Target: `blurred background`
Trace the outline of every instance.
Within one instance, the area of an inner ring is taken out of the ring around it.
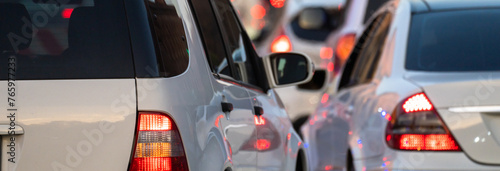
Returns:
[[[335,77],[340,71],[347,58],[354,46],[356,39],[365,27],[365,23],[378,8],[389,0],[231,0],[238,13],[243,24],[254,44],[259,55],[265,56],[271,53],[284,52],[297,52],[304,53],[312,59],[316,67],[313,79],[308,83],[293,87],[282,88],[276,90],[284,102],[296,130],[306,121],[309,115],[313,113],[318,104],[328,100],[328,85],[335,84]]]

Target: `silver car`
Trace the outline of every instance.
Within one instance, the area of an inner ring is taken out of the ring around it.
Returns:
[[[371,17],[366,28],[361,35],[342,72],[338,84],[330,87],[327,99],[317,109],[302,128],[306,150],[311,159],[310,170],[433,170],[499,170],[500,136],[500,50],[498,46],[500,42],[500,1],[476,0],[471,1],[455,0],[444,1],[438,0],[395,0],[387,3]]]

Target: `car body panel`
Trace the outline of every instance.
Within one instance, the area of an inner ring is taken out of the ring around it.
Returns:
[[[466,9],[477,8],[487,8],[496,7],[500,6],[500,2],[492,0],[469,1],[458,1],[450,4],[450,3],[445,0],[428,0],[430,1],[426,1],[431,11],[452,10]]]
[[[278,97],[275,91],[271,90],[265,94],[261,92],[249,90],[249,92],[252,99],[252,103],[256,106],[262,107],[264,110],[264,114],[260,117],[256,117],[256,125],[258,129],[256,138],[261,142],[269,142],[269,144],[260,149],[255,149],[258,153],[257,163],[258,161],[258,170],[273,170],[280,171],[293,170],[295,167],[295,162],[291,161],[296,161],[299,149],[303,148],[302,141],[294,130],[282,103],[276,100]]]
[[[385,156],[363,160],[359,160],[355,161],[355,166],[361,166],[361,170],[365,165],[369,165],[372,167],[366,166],[366,170],[383,171],[387,170],[396,171],[426,170],[453,171],[457,171],[480,170],[489,171],[498,170],[498,166],[493,166],[483,165],[476,163],[470,160],[467,155],[463,153],[451,152],[425,152],[417,153],[413,152],[395,151],[388,151]]]
[[[216,97],[219,101],[231,103],[234,108],[231,112],[227,112],[223,113],[219,120],[222,131],[228,147],[231,153],[230,160],[233,161],[234,170],[256,170],[257,162],[257,152],[254,150],[248,150],[244,148],[248,146],[254,147],[253,142],[256,142],[256,138],[255,133],[257,132],[254,120],[253,107],[250,96],[245,88],[223,82],[218,80],[214,86]]]
[[[486,106],[497,105],[500,103],[500,99],[497,98],[499,94],[495,90],[500,88],[498,82],[498,78],[500,78],[500,73],[496,72],[491,72],[459,73],[460,72],[452,73],[432,73],[408,72],[405,76],[409,81],[413,82],[423,88],[429,98],[432,99],[433,105],[437,108],[476,106]]]
[[[69,80],[17,81],[16,107],[8,107],[17,109],[14,117],[2,117],[1,122],[8,125],[11,121],[24,129],[24,135],[2,136],[3,149],[2,158],[2,170],[99,170],[103,169],[110,170],[126,170],[130,159],[130,153],[133,142],[133,135],[135,131],[136,109],[135,79],[117,79],[113,80]],[[7,90],[7,82],[2,81],[1,87]],[[110,156],[110,160],[102,160],[102,156]],[[0,97],[7,99],[6,93]],[[5,107],[1,108],[6,111]]]

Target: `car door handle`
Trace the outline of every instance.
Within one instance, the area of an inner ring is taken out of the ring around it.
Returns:
[[[258,106],[254,106],[254,113],[256,116],[260,116],[264,114],[264,109],[263,108]]]
[[[233,109],[233,104],[226,102],[221,102],[222,111],[226,113],[227,112],[231,112]]]

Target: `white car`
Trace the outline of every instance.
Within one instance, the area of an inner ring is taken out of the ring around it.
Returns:
[[[294,130],[281,101],[273,90],[277,87],[291,86],[309,81],[312,77],[313,67],[311,60],[302,54],[294,53],[280,53],[261,58],[256,53],[228,0],[157,0],[135,1],[113,0],[27,1],[0,0],[0,49],[2,60],[0,88],[6,91],[0,93],[2,114],[0,118],[1,154],[0,170],[41,171],[103,170],[110,171],[173,171],[290,170],[304,170],[307,165],[302,141]]]
[[[500,41],[500,2],[483,0],[458,1],[420,0],[395,0],[387,3],[370,18],[368,26],[359,39],[344,68],[337,86],[331,86],[328,99],[317,107],[316,111],[302,128],[306,151],[309,158],[309,170],[416,170],[500,170],[500,94],[500,49],[498,45]]]

